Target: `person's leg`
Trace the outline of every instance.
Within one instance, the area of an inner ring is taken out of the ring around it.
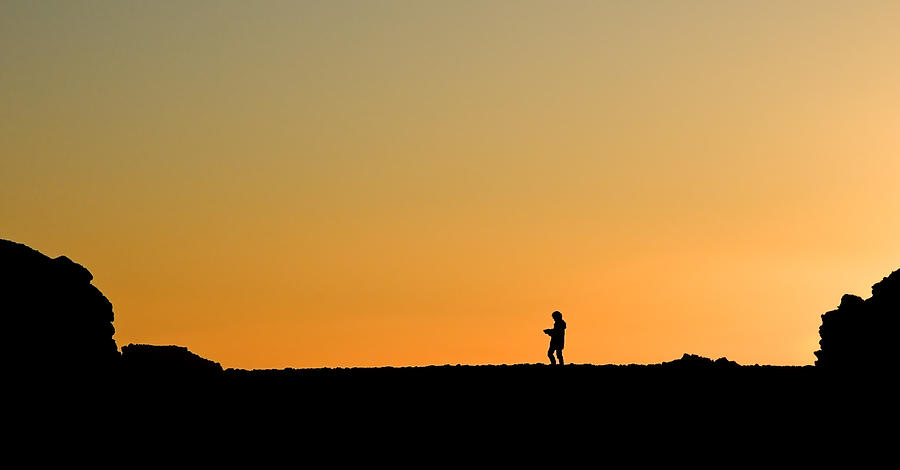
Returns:
[[[557,349],[556,351],[556,355],[558,359],[558,361],[560,365],[564,365],[563,355],[562,353],[562,349]]]
[[[551,365],[555,365],[556,363],[554,356],[554,350],[555,349],[551,348],[548,351],[548,356],[550,360]]]

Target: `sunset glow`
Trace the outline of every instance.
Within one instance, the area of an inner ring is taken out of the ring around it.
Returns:
[[[871,1],[439,1],[190,1],[177,2],[65,1],[4,1],[0,11],[0,235],[54,256],[65,255],[88,268],[114,306],[117,343],[179,344],[226,367],[265,368],[545,362],[550,313],[559,309],[567,321],[566,360],[573,363],[647,363],[671,360],[686,352],[748,364],[812,364],[821,314],[836,307],[843,292],[869,297],[871,285],[900,266],[900,3]]]

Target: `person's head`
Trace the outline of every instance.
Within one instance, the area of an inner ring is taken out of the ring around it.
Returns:
[[[551,317],[555,320],[561,320],[562,318],[562,314],[558,311],[554,311],[551,315]]]

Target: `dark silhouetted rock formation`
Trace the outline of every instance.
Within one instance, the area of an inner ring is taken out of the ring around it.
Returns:
[[[740,367],[738,363],[731,361],[724,357],[714,360],[702,356],[685,353],[680,359],[662,363],[661,366],[669,368],[688,369],[723,369]]]
[[[819,329],[820,337],[820,350],[815,352],[817,366],[828,369],[842,370],[896,367],[896,337],[900,332],[898,328],[898,317],[900,317],[900,270],[897,270],[881,281],[872,286],[872,297],[865,300],[857,296],[847,294],[842,297],[839,307],[822,315],[822,324]]]
[[[91,283],[93,276],[87,269],[63,256],[52,259],[24,245],[0,239],[0,310],[6,323],[4,345],[8,351],[5,359],[10,368],[19,373],[51,375],[58,373],[104,373],[113,369],[119,361],[119,354],[114,338],[112,303]]]
[[[201,357],[191,352],[185,347],[169,345],[163,346],[140,344],[130,344],[122,348],[122,361],[123,371],[132,376],[166,376],[189,377],[208,377],[222,374],[223,369],[219,363]]]

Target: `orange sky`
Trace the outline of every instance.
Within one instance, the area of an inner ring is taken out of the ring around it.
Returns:
[[[96,284],[114,304],[117,343],[181,344],[228,367],[258,368],[543,362],[551,311],[561,310],[568,324],[566,359],[578,363],[647,363],[673,359],[687,352],[751,363],[812,364],[821,314],[835,307],[845,291],[868,297],[870,285],[900,266],[900,5],[895,2],[757,2],[753,1],[563,2],[348,2],[31,2],[5,1],[0,10],[0,237],[27,244],[51,256],[65,254],[92,270]]]

